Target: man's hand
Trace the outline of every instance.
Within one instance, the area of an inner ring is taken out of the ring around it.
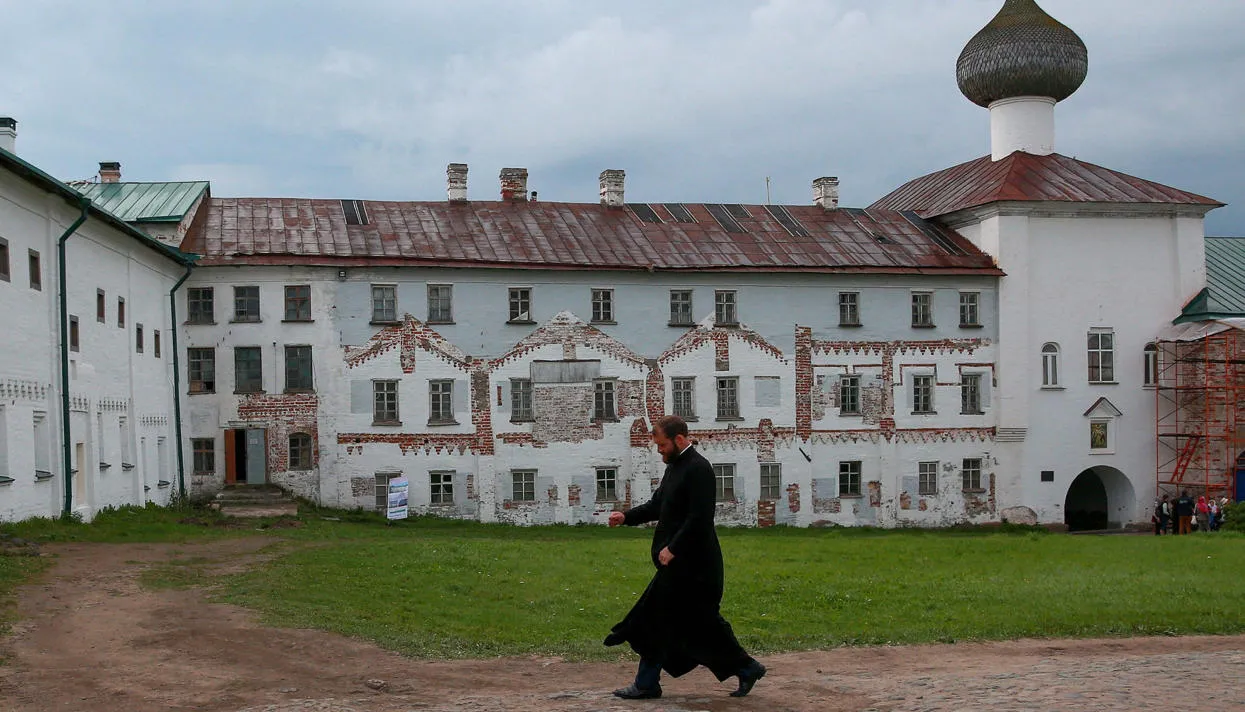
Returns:
[[[666,566],[675,558],[674,554],[670,551],[668,547],[664,547],[658,554],[658,559],[661,565]]]
[[[625,516],[622,512],[614,511],[609,514],[608,525],[611,527],[616,527],[625,523]]]

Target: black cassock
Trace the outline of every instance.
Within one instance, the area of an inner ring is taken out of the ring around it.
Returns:
[[[656,573],[637,603],[606,639],[607,646],[628,642],[641,657],[661,662],[665,672],[676,678],[703,664],[721,681],[738,673],[751,659],[736,640],[729,623],[719,614],[724,582],[722,554],[714,526],[715,500],[715,477],[711,464],[690,446],[667,466],[662,482],[650,501],[625,512],[625,525],[638,525],[657,519],[650,552]],[[675,555],[669,566],[661,566],[657,555],[666,546]]]

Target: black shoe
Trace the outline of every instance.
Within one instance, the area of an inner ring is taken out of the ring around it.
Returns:
[[[728,694],[733,697],[742,697],[747,695],[758,681],[766,674],[767,670],[762,664],[755,660],[738,673],[739,680],[738,689]]]
[[[646,689],[637,687],[633,682],[632,684],[624,688],[613,691],[614,696],[624,699],[655,699],[662,697],[662,689],[660,685]]]

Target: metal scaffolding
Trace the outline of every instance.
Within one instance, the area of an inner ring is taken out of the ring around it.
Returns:
[[[1233,327],[1214,331],[1211,325],[1199,337],[1157,342],[1156,386],[1157,496],[1165,494],[1176,496],[1185,489],[1193,495],[1236,498],[1238,473],[1245,479],[1245,405],[1241,398],[1245,393],[1245,332]]]

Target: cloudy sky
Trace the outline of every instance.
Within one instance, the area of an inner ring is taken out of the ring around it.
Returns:
[[[865,206],[909,178],[989,153],[988,114],[958,94],[953,67],[961,47],[997,10],[1002,0],[369,0],[309,2],[289,0],[137,1],[0,0],[0,114],[19,119],[18,154],[63,179],[91,178],[102,160],[121,161],[125,180],[212,180],[213,195],[443,200],[446,163],[469,163],[471,198],[493,199],[500,167],[527,167],[541,200],[596,201],[599,170],[625,168],[630,201],[764,202],[768,176],[773,202],[809,203],[814,177],[839,175],[845,206]],[[1057,112],[1058,152],[1231,203],[1208,217],[1209,235],[1245,235],[1245,3],[1238,0],[1042,0],[1043,8],[1081,34],[1090,49],[1090,78]]]

